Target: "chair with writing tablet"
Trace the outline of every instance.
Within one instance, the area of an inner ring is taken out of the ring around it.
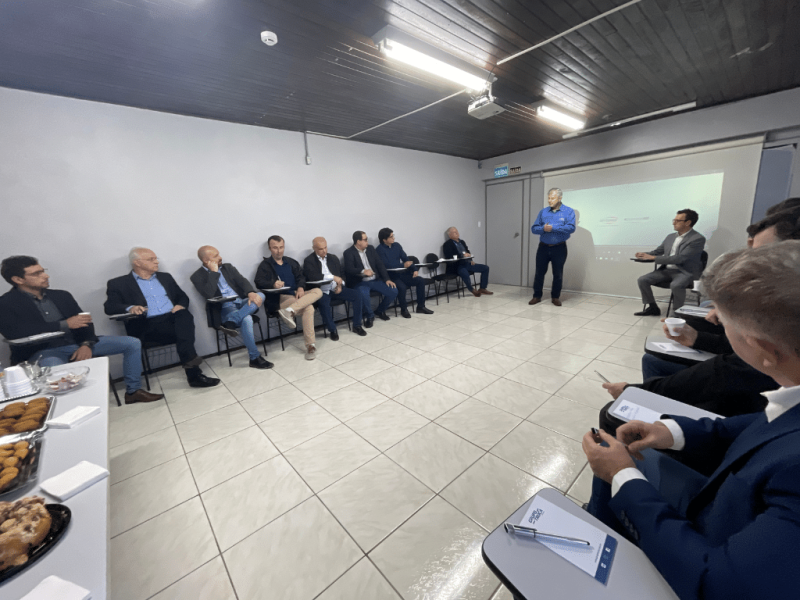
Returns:
[[[215,330],[215,334],[217,346],[217,355],[221,354],[220,336],[224,339],[225,345],[225,350],[230,367],[232,364],[228,336],[221,328],[222,301],[217,299],[209,299],[206,304],[206,309],[207,323],[209,327]],[[266,343],[263,333],[259,316],[255,313],[251,315],[254,325],[258,327],[261,342],[264,349],[264,357],[268,355]]]

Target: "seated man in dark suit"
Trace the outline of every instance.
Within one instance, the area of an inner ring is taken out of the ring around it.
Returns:
[[[286,289],[279,293],[267,293],[267,307],[270,312],[277,312],[279,318],[291,329],[296,329],[296,315],[302,318],[304,340],[306,347],[305,360],[315,360],[316,354],[314,319],[314,303],[321,299],[322,293],[319,289],[306,290],[305,277],[299,263],[294,259],[284,256],[285,242],[281,236],[274,235],[267,238],[271,256],[263,259],[256,273],[255,282],[258,289]]]
[[[648,307],[644,310],[633,314],[637,316],[657,316],[661,314],[650,286],[668,283],[673,296],[673,309],[676,310],[685,304],[686,290],[692,287],[693,280],[699,279],[703,269],[701,257],[706,241],[705,237],[693,229],[698,219],[698,214],[689,208],[678,212],[673,222],[675,232],[667,236],[660,246],[648,253],[637,252],[634,258],[653,261],[659,268],[638,278],[638,283],[643,303]]]
[[[476,297],[483,295],[490,295],[494,293],[487,290],[489,273],[489,267],[475,262],[465,241],[461,240],[457,228],[449,227],[446,232],[449,239],[443,244],[443,253],[446,260],[457,256],[461,260],[446,263],[447,273],[455,273],[461,278],[469,291]],[[481,273],[479,290],[473,289],[470,275],[475,272]]]
[[[141,389],[141,345],[138,339],[126,336],[96,336],[90,313],[84,313],[69,292],[49,289],[49,277],[36,258],[28,256],[12,256],[2,261],[2,277],[14,287],[0,298],[0,332],[7,339],[11,340],[49,332],[63,331],[64,335],[39,343],[11,346],[11,363],[15,364],[27,360],[39,360],[43,366],[52,366],[89,359],[96,356],[123,355],[123,368],[126,385],[125,404],[160,400],[164,395],[150,393]]]
[[[226,302],[221,305],[221,328],[227,335],[238,335],[240,327],[244,344],[248,351],[250,368],[271,369],[274,365],[261,356],[255,341],[252,315],[258,311],[264,300],[264,294],[256,291],[247,279],[243,277],[233,265],[223,262],[218,250],[212,246],[203,246],[198,251],[198,257],[204,265],[189,277],[198,291],[207,300],[218,296],[227,297],[238,296],[237,299]]]
[[[323,295],[318,302],[320,314],[325,325],[330,333],[331,340],[338,341],[339,337],[337,327],[332,314],[331,300],[333,296],[352,303],[353,307],[353,332],[360,336],[368,335],[362,326],[363,297],[360,292],[344,286],[343,273],[339,260],[334,254],[328,254],[327,247],[327,240],[323,237],[316,237],[312,242],[313,252],[305,258],[303,268],[304,274],[307,281],[314,281],[331,280],[330,283],[322,284],[319,288]]]
[[[652,424],[634,421],[618,427],[616,439],[604,432],[583,436],[583,447],[595,476],[587,511],[638,544],[681,599],[780,598],[795,596],[800,585],[800,572],[794,566],[794,552],[800,543],[800,297],[795,286],[800,276],[800,241],[793,240],[730,253],[717,260],[703,277],[706,292],[714,302],[735,353],[754,368],[773,378],[782,388],[765,394],[768,404],[763,412],[735,417],[697,420],[669,415]],[[673,450],[682,458],[683,464],[655,450]]]
[[[375,316],[385,321],[389,320],[386,310],[391,306],[397,295],[397,286],[389,277],[387,272],[374,247],[368,244],[368,237],[364,231],[355,231],[352,237],[354,245],[345,250],[343,254],[347,286],[355,289],[363,295],[363,310],[367,317],[365,327],[372,327]],[[371,307],[370,290],[374,290],[382,295],[382,300],[375,311]]]
[[[416,287],[417,297],[417,313],[426,314],[433,314],[433,311],[425,307],[426,291],[426,280],[418,276],[418,272],[413,261],[409,260],[401,245],[395,241],[394,232],[388,228],[382,228],[379,233],[379,245],[376,250],[390,277],[397,287],[398,293],[398,299],[401,309],[401,315],[405,318],[410,318],[407,302],[407,291],[412,285]],[[388,269],[404,268],[404,271],[392,271]]]
[[[195,336],[193,315],[185,308],[189,306],[189,298],[168,273],[159,273],[159,264],[156,254],[148,248],[134,247],[128,255],[133,269],[130,273],[107,281],[107,299],[103,307],[107,315],[129,313],[142,316],[125,322],[127,332],[141,340],[163,344],[176,344],[177,352],[191,387],[211,387],[219,384],[219,379],[205,376],[199,366],[203,361],[194,348]]]

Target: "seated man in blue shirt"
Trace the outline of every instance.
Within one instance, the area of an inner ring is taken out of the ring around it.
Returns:
[[[254,336],[252,315],[258,311],[265,298],[264,294],[256,291],[247,279],[243,277],[233,265],[223,262],[216,247],[206,245],[198,249],[198,257],[203,265],[189,278],[196,288],[207,300],[216,297],[237,297],[221,305],[220,328],[226,335],[238,335],[240,327],[244,344],[248,351],[250,368],[265,369],[273,368],[273,364],[262,357],[257,347]]]
[[[219,384],[219,379],[205,376],[199,366],[203,361],[194,348],[195,336],[193,315],[187,310],[189,298],[168,273],[159,273],[159,262],[155,253],[148,248],[134,247],[128,255],[133,270],[128,274],[109,280],[107,284],[107,298],[104,307],[107,316],[128,313],[142,317],[124,321],[127,333],[146,342],[153,342],[166,345],[174,343],[190,387],[211,387]]]
[[[776,381],[782,388],[762,394],[768,399],[765,410],[759,413],[724,418],[695,420],[685,417],[665,415],[652,424],[634,420],[617,428],[617,439],[604,432],[585,434],[582,444],[594,476],[588,511],[639,546],[681,599],[753,599],[794,597],[800,584],[800,572],[795,567],[795,552],[800,542],[800,297],[795,286],[800,276],[800,241],[789,240],[751,250],[745,249],[723,255],[708,268],[702,278],[708,297],[713,300],[734,352],[748,364]],[[678,451],[683,464],[655,450]]]
[[[160,400],[164,395],[150,393],[142,389],[140,381],[142,369],[141,344],[137,338],[126,336],[96,336],[90,313],[83,313],[72,295],[66,291],[49,289],[49,276],[33,256],[12,256],[2,261],[2,277],[14,287],[0,298],[0,332],[6,339],[11,340],[45,333],[62,331],[64,335],[33,344],[11,346],[11,363],[15,364],[27,360],[33,361],[40,360],[43,366],[55,366],[69,362],[86,360],[96,356],[123,355],[123,369],[126,385],[125,404]]]
[[[391,280],[396,284],[398,292],[398,299],[401,309],[401,315],[405,318],[410,318],[406,297],[408,287],[416,286],[417,298],[417,313],[426,314],[433,314],[433,311],[425,307],[426,289],[426,281],[419,276],[413,261],[409,260],[401,245],[395,241],[394,231],[389,228],[382,228],[379,233],[379,245],[376,250],[388,272]],[[401,268],[406,269],[402,271],[392,270]]]
[[[553,281],[551,289],[551,300],[554,305],[561,306],[560,296],[563,277],[563,268],[567,258],[567,241],[576,228],[575,215],[573,209],[562,204],[562,190],[553,187],[548,193],[548,207],[541,210],[531,228],[532,233],[541,237],[536,256],[536,267],[533,288],[533,298],[529,301],[529,305],[534,305],[540,302],[543,294],[544,279],[548,269],[548,265],[552,262],[553,272]]]
[[[305,359],[314,360],[316,356],[314,321],[314,303],[321,299],[323,293],[318,289],[305,290],[305,277],[299,263],[290,257],[284,257],[285,241],[281,236],[273,235],[267,238],[271,256],[263,258],[255,277],[255,284],[260,289],[285,289],[278,293],[267,294],[267,307],[270,312],[277,312],[278,317],[291,329],[296,329],[296,315],[302,318],[304,340],[306,347]]]

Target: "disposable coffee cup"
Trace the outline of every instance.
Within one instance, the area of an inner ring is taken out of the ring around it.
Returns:
[[[700,286],[701,280],[694,280],[693,291],[700,291]]]
[[[668,318],[664,320],[670,334],[670,335],[675,336],[679,336],[686,322],[684,319],[676,318]]]
[[[457,255],[452,255],[454,256],[451,258],[456,259],[459,257]]]

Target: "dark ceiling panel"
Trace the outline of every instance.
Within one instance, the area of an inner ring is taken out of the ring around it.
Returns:
[[[196,3],[173,0],[30,0],[0,3],[0,85],[10,87],[238,123],[348,137],[454,94],[459,87],[383,57],[369,37],[388,24],[497,75],[494,91],[507,112],[482,121],[467,115],[468,93],[355,137],[361,141],[480,159],[559,141],[565,131],[538,119],[529,105],[544,97],[584,114],[588,128],[691,101],[710,106],[800,85],[800,3],[783,0],[643,0],[502,65],[496,62],[623,4],[625,0],[257,0],[205,0]],[[259,33],[267,28],[278,33],[279,43],[271,48],[260,43]]]

